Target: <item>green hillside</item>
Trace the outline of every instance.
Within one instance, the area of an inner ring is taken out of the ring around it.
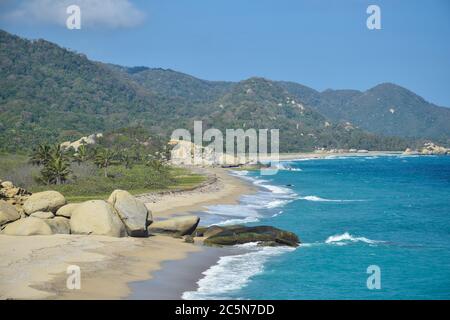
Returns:
[[[91,61],[86,56],[60,47],[44,40],[29,41],[0,30],[0,150],[9,151],[28,150],[41,142],[58,142],[77,139],[82,136],[98,132],[113,132],[125,127],[142,127],[163,139],[167,139],[175,128],[192,128],[193,120],[204,120],[205,128],[214,127],[221,129],[232,128],[280,129],[281,152],[307,151],[318,147],[333,148],[357,148],[385,150],[399,150],[415,144],[413,140],[377,135],[366,132],[358,127],[385,134],[396,135],[395,131],[372,129],[353,113],[343,114],[350,103],[358,104],[362,93],[355,91],[326,91],[322,93],[296,83],[272,81],[260,78],[252,78],[238,83],[202,80],[176,71],[143,67],[125,67]],[[398,104],[398,97],[391,103]],[[408,137],[416,135],[401,134]],[[439,127],[433,131],[440,132]]]

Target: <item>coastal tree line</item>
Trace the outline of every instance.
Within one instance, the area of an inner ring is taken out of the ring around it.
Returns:
[[[158,172],[168,171],[167,161],[168,157],[166,152],[156,152],[153,154],[144,154],[138,149],[126,149],[110,148],[81,144],[76,150],[73,148],[64,149],[58,144],[51,145],[49,144],[40,144],[32,153],[30,157],[30,163],[41,168],[40,175],[37,179],[40,183],[48,185],[51,184],[60,185],[68,182],[70,176],[73,172],[71,168],[72,164],[76,164],[79,166],[86,163],[93,163],[97,168],[101,169],[105,178],[112,177],[109,173],[110,166],[122,166],[126,169],[130,170],[137,164],[144,165],[151,170]]]

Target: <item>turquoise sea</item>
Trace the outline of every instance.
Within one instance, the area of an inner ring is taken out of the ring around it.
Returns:
[[[256,194],[243,196],[239,205],[220,205],[210,207],[202,216],[203,225],[244,223],[250,225],[270,225],[296,232],[303,244],[297,248],[262,248],[250,243],[241,247],[246,250],[237,254],[223,257],[213,266],[204,272],[197,291],[185,292],[183,297],[187,299],[428,299],[450,299],[450,156],[360,156],[356,157],[330,157],[325,159],[282,162],[279,173],[272,176],[261,176],[259,171],[251,172],[240,171],[233,173],[261,187]],[[367,269],[371,264],[379,267],[381,288],[369,290],[366,284],[369,276]]]

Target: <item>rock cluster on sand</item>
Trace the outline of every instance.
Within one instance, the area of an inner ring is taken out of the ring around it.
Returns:
[[[206,228],[197,228],[201,218],[197,216],[182,216],[158,221],[154,221],[151,213],[143,203],[125,190],[114,190],[107,200],[91,200],[76,204],[72,203],[68,204],[64,196],[56,191],[45,191],[32,194],[23,189],[15,187],[10,181],[0,182],[0,233],[7,235],[19,236],[66,234],[100,235],[116,237],[130,236],[135,237],[145,237],[152,233],[162,234],[181,238],[188,243],[195,243],[194,236],[203,237],[206,245],[220,246],[241,244],[251,242],[257,242],[261,245],[268,246],[276,246],[280,245],[297,246],[300,242],[295,234],[272,227],[266,226],[249,227],[237,225],[233,226],[213,226]]]
[[[32,194],[22,189],[16,187],[9,181],[1,183],[2,198],[0,202],[0,229],[2,234],[23,236],[34,235],[67,234],[90,234],[120,237],[128,235],[133,236],[147,236],[147,225],[152,222],[152,216],[144,204],[125,191],[116,189],[111,195],[108,201],[100,200],[94,200],[73,204],[67,204],[65,197],[57,191],[45,191]]]

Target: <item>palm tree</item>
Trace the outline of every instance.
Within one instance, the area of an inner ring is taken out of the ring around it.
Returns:
[[[44,179],[47,183],[53,183],[58,185],[63,183],[67,178],[70,173],[70,166],[68,162],[66,157],[61,154],[56,153],[52,154],[50,159],[45,165],[42,171],[42,175]]]
[[[95,157],[95,163],[99,168],[103,168],[104,170],[104,176],[108,178],[108,174],[107,170],[110,165],[113,164],[116,153],[112,151],[109,149],[105,149],[98,151]]]
[[[88,158],[88,154],[86,146],[83,144],[79,146],[77,151],[74,155],[74,160],[79,164],[86,161]]]
[[[51,151],[51,146],[46,144],[40,144],[34,151],[31,156],[30,161],[33,165],[44,165],[50,160],[52,152]]]

